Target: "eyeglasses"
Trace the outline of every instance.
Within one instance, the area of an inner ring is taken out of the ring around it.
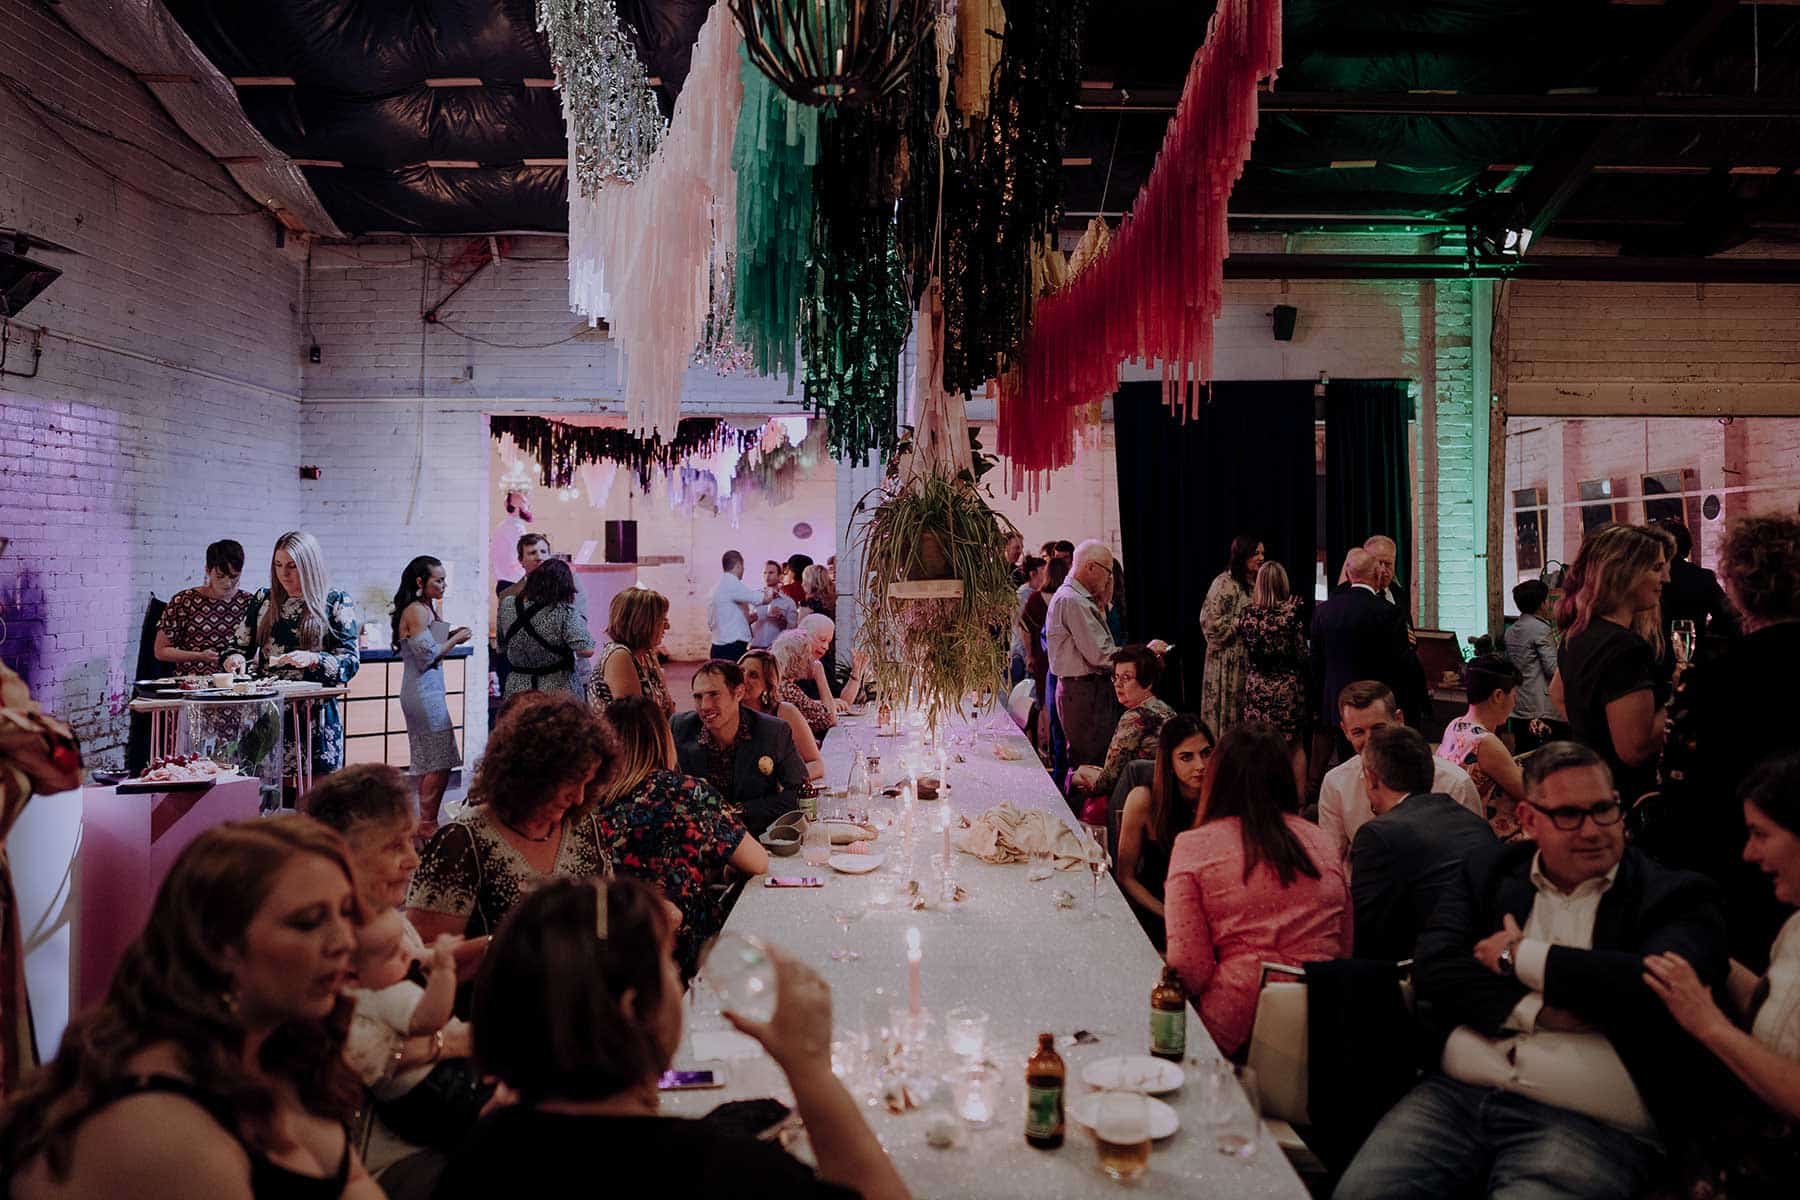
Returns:
[[[1611,800],[1588,807],[1537,808],[1559,831],[1572,832],[1580,828],[1585,820],[1591,819],[1597,827],[1613,826],[1622,820],[1625,811],[1617,800]]]
[[[1112,677],[1112,682],[1116,686],[1127,684],[1135,684],[1137,680],[1134,674],[1116,673]]]

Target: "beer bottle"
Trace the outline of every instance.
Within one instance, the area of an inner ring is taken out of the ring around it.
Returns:
[[[1065,1129],[1064,1102],[1065,1069],[1063,1061],[1054,1048],[1053,1034],[1046,1032],[1039,1035],[1038,1046],[1027,1062],[1026,1079],[1027,1107],[1025,1129],[1026,1142],[1035,1148],[1054,1149],[1063,1145]]]
[[[1165,965],[1160,981],[1153,987],[1150,998],[1150,1053],[1154,1056],[1178,1063],[1184,1059],[1187,1009],[1185,989],[1175,969]]]

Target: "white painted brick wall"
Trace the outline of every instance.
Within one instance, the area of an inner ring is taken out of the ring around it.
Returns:
[[[152,591],[163,597],[200,579],[204,545],[220,537],[236,537],[251,550],[246,582],[263,573],[274,536],[298,522],[298,255],[277,249],[268,217],[205,217],[152,200],[140,192],[194,207],[222,209],[248,206],[229,178],[184,137],[140,83],[71,34],[46,6],[25,0],[0,0],[6,68],[44,103],[143,147],[131,148],[53,120],[50,125],[107,170],[84,163],[8,95],[0,96],[0,223],[66,245],[78,253],[42,255],[65,274],[14,322],[7,371],[31,369],[18,338],[45,327],[42,361],[35,378],[0,377],[0,536],[13,539],[0,565],[1,654],[23,672],[44,704],[73,721],[95,762],[119,761],[125,728],[119,696],[136,665],[141,614]]]

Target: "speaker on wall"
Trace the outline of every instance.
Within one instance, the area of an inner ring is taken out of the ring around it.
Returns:
[[[1272,317],[1273,335],[1276,341],[1291,341],[1294,335],[1298,314],[1297,307],[1290,305],[1278,305],[1273,308]]]
[[[638,562],[637,537],[637,522],[631,519],[606,521],[604,528],[604,541],[605,561],[609,563],[634,563]]]

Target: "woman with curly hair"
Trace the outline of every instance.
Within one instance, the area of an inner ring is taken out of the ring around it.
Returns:
[[[564,876],[581,878],[612,873],[590,802],[608,759],[604,727],[583,702],[566,692],[527,692],[510,700],[491,734],[486,753],[478,763],[466,806],[454,821],[441,827],[425,847],[407,899],[407,916],[427,946],[440,935],[487,936],[530,889],[545,878]]]
[[[1773,515],[1743,518],[1731,524],[1721,548],[1718,567],[1725,594],[1740,616],[1744,633],[1714,658],[1703,658],[1682,674],[1671,702],[1661,801],[1642,832],[1646,848],[1668,863],[1705,872],[1723,885],[1732,956],[1755,971],[1764,967],[1783,909],[1771,899],[1761,871],[1741,859],[1746,836],[1745,815],[1735,796],[1754,766],[1771,755],[1800,750],[1800,726],[1791,703],[1780,700],[1788,681],[1800,676],[1800,518]]]
[[[361,914],[346,848],[336,834],[306,817],[288,815],[228,824],[207,831],[181,852],[161,886],[144,930],[125,952],[101,1005],[70,1023],[55,1059],[15,1094],[0,1121],[0,1189],[15,1200],[127,1196],[144,1200],[266,1200],[280,1196],[379,1200],[383,1193],[362,1167],[347,1133],[362,1094],[341,1053],[352,1005],[341,995]]]

